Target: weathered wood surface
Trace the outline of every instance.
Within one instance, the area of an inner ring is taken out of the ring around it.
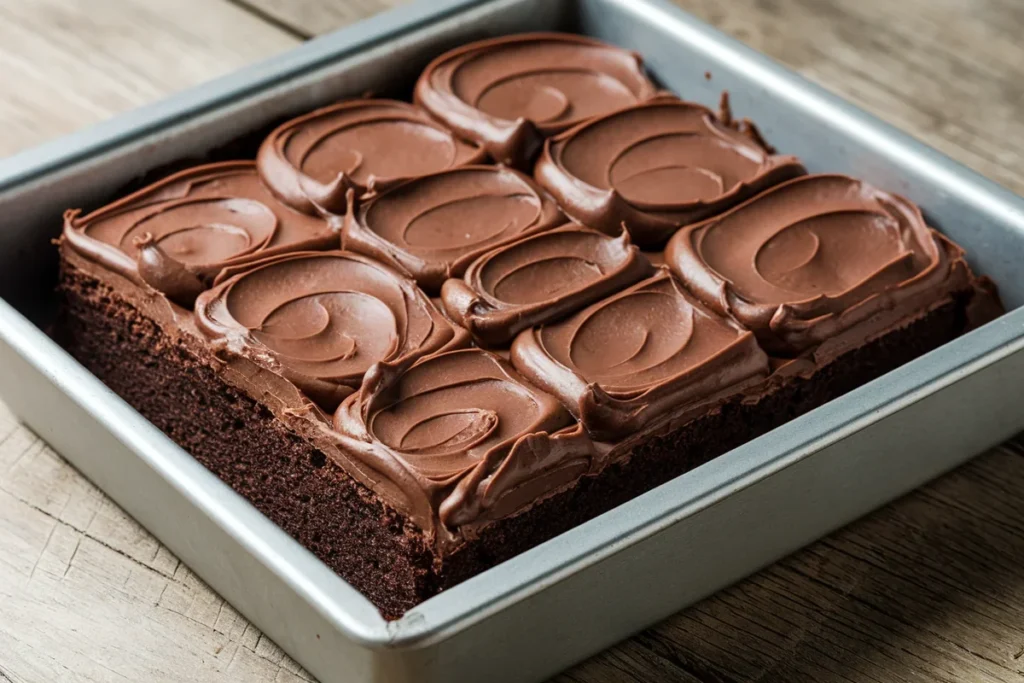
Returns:
[[[4,156],[152,101],[170,93],[229,72],[254,61],[295,46],[300,40],[266,23],[245,10],[223,1],[189,0],[0,0],[0,156]]]
[[[562,675],[558,680],[594,683],[658,680],[725,683],[736,681],[1024,681],[1024,448],[1007,445],[883,510]],[[97,681],[300,681],[309,676],[188,571],[179,561],[28,431],[0,405],[0,682]],[[1013,189],[1024,191],[1024,118],[1017,114],[1024,92],[1018,73],[1024,61],[1024,3],[1008,0],[678,0],[681,5]],[[303,38],[367,16],[399,0],[0,0],[0,155],[7,154],[292,46]]]

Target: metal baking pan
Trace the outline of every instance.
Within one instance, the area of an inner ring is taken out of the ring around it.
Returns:
[[[484,36],[539,29],[573,30],[641,51],[657,80],[684,96],[710,105],[728,88],[736,113],[753,118],[774,145],[802,157],[810,169],[851,173],[916,200],[932,222],[967,248],[974,268],[995,278],[1010,309],[1024,303],[1024,279],[1015,276],[1024,258],[1024,201],[660,0],[426,0],[305,44],[289,53],[0,163],[0,390],[19,416],[321,681],[537,681],[729,584],[949,469],[1024,428],[1018,388],[1024,381],[1024,311],[1019,309],[769,434],[423,603],[395,622],[385,622],[371,604],[85,371],[44,334],[57,257],[49,240],[58,234],[64,207],[97,205],[148,171],[185,157],[200,157],[224,141],[343,96],[408,88],[426,61],[446,48]]]

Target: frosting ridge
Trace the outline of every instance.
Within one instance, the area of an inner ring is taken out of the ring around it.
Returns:
[[[555,320],[652,274],[654,269],[629,241],[627,233],[614,238],[582,226],[568,224],[497,248],[481,256],[468,267],[463,279],[449,279],[442,288],[442,298],[446,312],[455,321],[468,329],[479,341],[493,346],[504,345],[525,328]]]
[[[430,294],[438,292],[446,279],[461,276],[470,263],[482,253],[513,240],[546,230],[565,221],[556,204],[527,177],[511,169],[499,166],[465,166],[415,179],[377,196],[346,216],[343,234],[345,247],[374,257],[407,272]]]
[[[257,162],[261,178],[281,201],[304,213],[315,215],[319,212],[343,215],[347,208],[346,195],[351,188],[357,198],[377,193],[406,180],[450,168],[484,161],[487,155],[480,146],[462,141],[419,109],[405,102],[383,99],[363,99],[344,102],[316,110],[282,124],[265,139],[259,150]]]
[[[769,361],[751,333],[709,311],[689,295],[667,270],[659,267],[657,274],[556,323],[526,330],[517,336],[511,348],[511,362],[528,380],[557,396],[597,441],[612,441],[628,436],[663,416],[675,416],[701,409],[764,379],[769,373]]]
[[[342,399],[358,388],[368,367],[380,361],[408,361],[436,351],[468,344],[468,334],[448,322],[411,280],[383,265],[350,251],[298,252],[268,259],[226,277],[196,299],[195,316],[198,326],[220,352],[243,355],[291,380],[325,410],[333,410]]]
[[[960,249],[926,224],[918,207],[909,201],[843,175],[808,175],[781,185],[717,217],[677,232],[666,248],[666,263],[705,304],[724,315],[730,315],[757,334],[763,346],[776,355],[794,355],[884,313],[884,319],[917,313],[954,292],[969,289],[969,272]],[[884,328],[882,318],[869,328]]]
[[[538,149],[544,137],[568,128],[588,118],[648,99],[658,91],[645,75],[640,55],[582,36],[558,33],[526,33],[473,42],[443,54],[426,67],[415,87],[415,101],[464,138],[481,143],[496,161],[525,169]]]
[[[678,227],[715,215],[770,186],[806,172],[796,157],[770,154],[754,137],[721,123],[712,111],[698,104],[666,96],[595,118],[548,140],[534,171],[538,183],[552,194],[570,218],[614,235],[625,227],[639,246],[651,247],[663,244]]]
[[[325,221],[293,211],[277,201],[260,182],[253,162],[238,161],[204,165],[182,171],[87,215],[74,210],[66,212],[63,236],[74,250],[138,284],[147,284],[187,308],[198,293],[209,286],[220,270],[286,251],[330,248],[338,243],[338,234]]]
[[[572,482],[591,469],[596,461],[594,446],[556,399],[530,385],[501,357],[479,349],[464,349],[429,356],[413,364],[381,363],[370,370],[360,391],[349,396],[336,410],[334,424],[337,439],[345,454],[355,459],[355,467],[376,473],[377,491],[426,530],[433,531],[438,544],[455,542],[454,529],[509,515]]]

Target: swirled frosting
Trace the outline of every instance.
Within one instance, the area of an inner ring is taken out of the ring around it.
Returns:
[[[241,161],[204,165],[180,172],[83,217],[77,209],[65,213],[64,236],[70,246],[82,255],[139,284],[147,284],[183,306],[189,307],[197,294],[207,288],[220,270],[286,251],[328,248],[338,243],[338,235],[325,221],[299,213],[278,202],[259,180],[254,163]]]
[[[416,179],[377,196],[346,217],[343,236],[345,247],[377,258],[411,274],[421,286],[431,294],[437,293],[446,279],[461,276],[472,261],[486,251],[519,238],[548,229],[565,221],[556,204],[525,176],[508,168],[497,166],[466,166]]]
[[[512,364],[530,381],[558,397],[596,440],[612,441],[626,437],[663,416],[684,417],[763,380],[769,373],[769,359],[757,344],[754,335],[710,311],[691,297],[665,268],[656,274],[557,323],[526,330],[516,337],[511,350]]]
[[[599,117],[548,140],[534,171],[537,181],[554,196],[568,216],[579,222],[615,235],[625,226],[636,244],[647,247],[663,244],[678,227],[713,216],[771,186],[805,172],[796,157],[770,154],[751,136],[721,123],[712,111],[698,104],[661,96],[655,100]]]
[[[271,133],[260,147],[257,162],[262,180],[281,200],[299,211],[315,215],[319,212],[345,214],[347,190],[352,189],[357,197],[384,190],[408,179],[467,164],[483,162],[487,156],[481,147],[460,140],[420,109],[401,101],[372,99],[345,102],[318,110],[287,122]]]
[[[629,241],[627,233],[614,238],[588,228],[570,224],[495,249],[483,255],[470,265],[463,278],[447,280],[442,289],[443,306],[451,318],[471,332],[478,341],[494,346],[507,344],[519,332],[531,326],[553,321],[652,274],[654,269]]]
[[[336,411],[334,424],[340,446],[356,461],[354,465],[377,483],[376,491],[426,530],[434,531],[440,544],[454,539],[454,528],[504,517],[577,480],[595,464],[594,446],[556,399],[530,385],[501,357],[476,348],[432,355],[410,366],[386,363],[374,366],[360,391],[347,398]]]
[[[199,329],[213,340],[215,350],[243,355],[289,379],[325,410],[332,411],[343,398],[358,388],[368,367],[380,361],[404,362],[444,348],[453,348],[468,343],[468,334],[448,322],[411,280],[361,255],[340,251],[293,253],[266,260],[227,277],[196,300],[195,316]]]
[[[581,36],[556,33],[528,33],[471,43],[441,55],[424,70],[415,89],[415,101],[461,136],[482,144],[496,161],[525,169],[537,152],[544,137],[566,129],[588,118],[643,101],[656,94],[656,87],[645,77],[641,59],[637,54]]]
[[[717,312],[731,316],[756,333],[764,347],[774,354],[793,355],[861,324],[858,343],[902,317],[922,311],[956,291],[968,290],[970,276],[961,249],[927,226],[919,209],[909,201],[843,175],[810,175],[783,184],[714,219],[677,232],[666,249],[666,262],[696,295]]]

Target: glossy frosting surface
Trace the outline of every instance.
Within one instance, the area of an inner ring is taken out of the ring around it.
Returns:
[[[465,138],[482,143],[496,161],[523,168],[537,150],[543,137],[568,128],[588,118],[640,102],[654,95],[657,88],[646,78],[639,55],[585,37],[552,33],[536,33],[509,36],[469,44],[446,53],[426,67],[416,87],[417,102]]]
[[[448,280],[442,290],[442,300],[449,316],[472,333],[482,344],[505,345],[523,329],[562,317],[651,274],[654,269],[629,241],[625,233],[617,238],[580,226],[569,224],[493,250],[481,256],[469,266],[463,278]]]
[[[516,338],[511,351],[512,364],[531,381],[557,396],[595,438],[612,441],[631,434],[659,417],[707,403],[735,392],[768,375],[768,360],[751,333],[707,310],[690,296],[666,270],[660,269],[654,276],[590,306],[562,321],[524,331]]]
[[[527,177],[513,170],[498,166],[466,166],[417,179],[382,194],[368,202],[345,221],[344,238],[346,248],[370,255],[406,271],[430,294],[437,293],[446,279],[461,276],[476,257],[492,248],[527,235],[547,230],[563,222],[564,218],[554,202]]]
[[[324,410],[332,411],[342,398],[358,388],[368,367],[382,361],[404,362],[444,348],[464,345],[469,337],[446,320],[414,283],[390,268],[358,254],[337,251],[292,253],[274,258],[230,276],[200,296],[196,303],[196,319],[201,330],[220,348],[246,356],[277,371],[299,386]]]
[[[452,132],[429,117],[425,112],[404,102],[382,99],[348,101],[318,110],[285,123],[270,134],[260,148],[257,161],[262,179],[282,201],[298,210],[315,215],[319,212],[342,214],[346,211],[346,193],[351,189],[357,197],[382,191],[406,180],[466,164],[483,162],[487,154],[477,145],[459,140]]]
[[[570,218],[615,235],[625,226],[637,244],[648,246],[662,244],[678,227],[717,214],[760,190],[804,172],[796,158],[769,154],[753,137],[720,123],[714,113],[700,105],[667,97],[661,98],[591,120],[548,141],[535,170],[536,180],[556,198]]]
[[[666,251],[666,261],[673,270],[707,305],[756,331],[763,345],[774,353],[791,355],[821,343],[883,311],[900,308],[908,315],[953,292],[967,288],[968,272],[961,250],[928,226],[917,207],[904,198],[887,193],[855,179],[839,175],[811,175],[791,181],[753,199],[719,217],[676,233]],[[869,325],[860,327],[861,342],[878,330]]]
[[[502,517],[575,480],[592,467],[595,457],[593,445],[555,398],[530,385],[503,358],[477,348],[429,356],[411,367],[400,364],[375,365],[361,391],[347,398],[334,416],[340,446],[357,460],[357,466],[376,473],[377,491],[424,528],[434,532],[440,545],[452,540],[454,527]]]
[[[657,92],[636,54],[586,38],[562,34],[522,34],[473,43],[441,55],[422,72],[414,96],[423,109],[393,100],[352,100],[293,119],[266,137],[256,160],[196,166],[83,217],[74,210],[65,215],[64,242],[69,262],[91,274],[110,270],[113,289],[174,334],[232,386],[240,387],[289,428],[425,531],[437,549],[455,549],[493,521],[510,517],[635,453],[645,439],[658,438],[727,401],[757,402],[794,376],[810,377],[838,356],[979,287],[958,247],[931,229],[913,203],[842,175],[808,175],[796,157],[775,154],[750,124],[733,123],[725,102],[722,115]],[[993,290],[981,318],[1001,310]],[[487,155],[508,165],[485,165]]]
[[[196,167],[172,176],[84,217],[72,210],[65,215],[64,237],[74,250],[139,284],[145,283],[189,308],[196,295],[208,286],[223,268],[246,263],[266,256],[299,249],[326,248],[338,243],[339,235],[322,220],[299,213],[278,202],[261,183],[252,162],[227,162]]]

